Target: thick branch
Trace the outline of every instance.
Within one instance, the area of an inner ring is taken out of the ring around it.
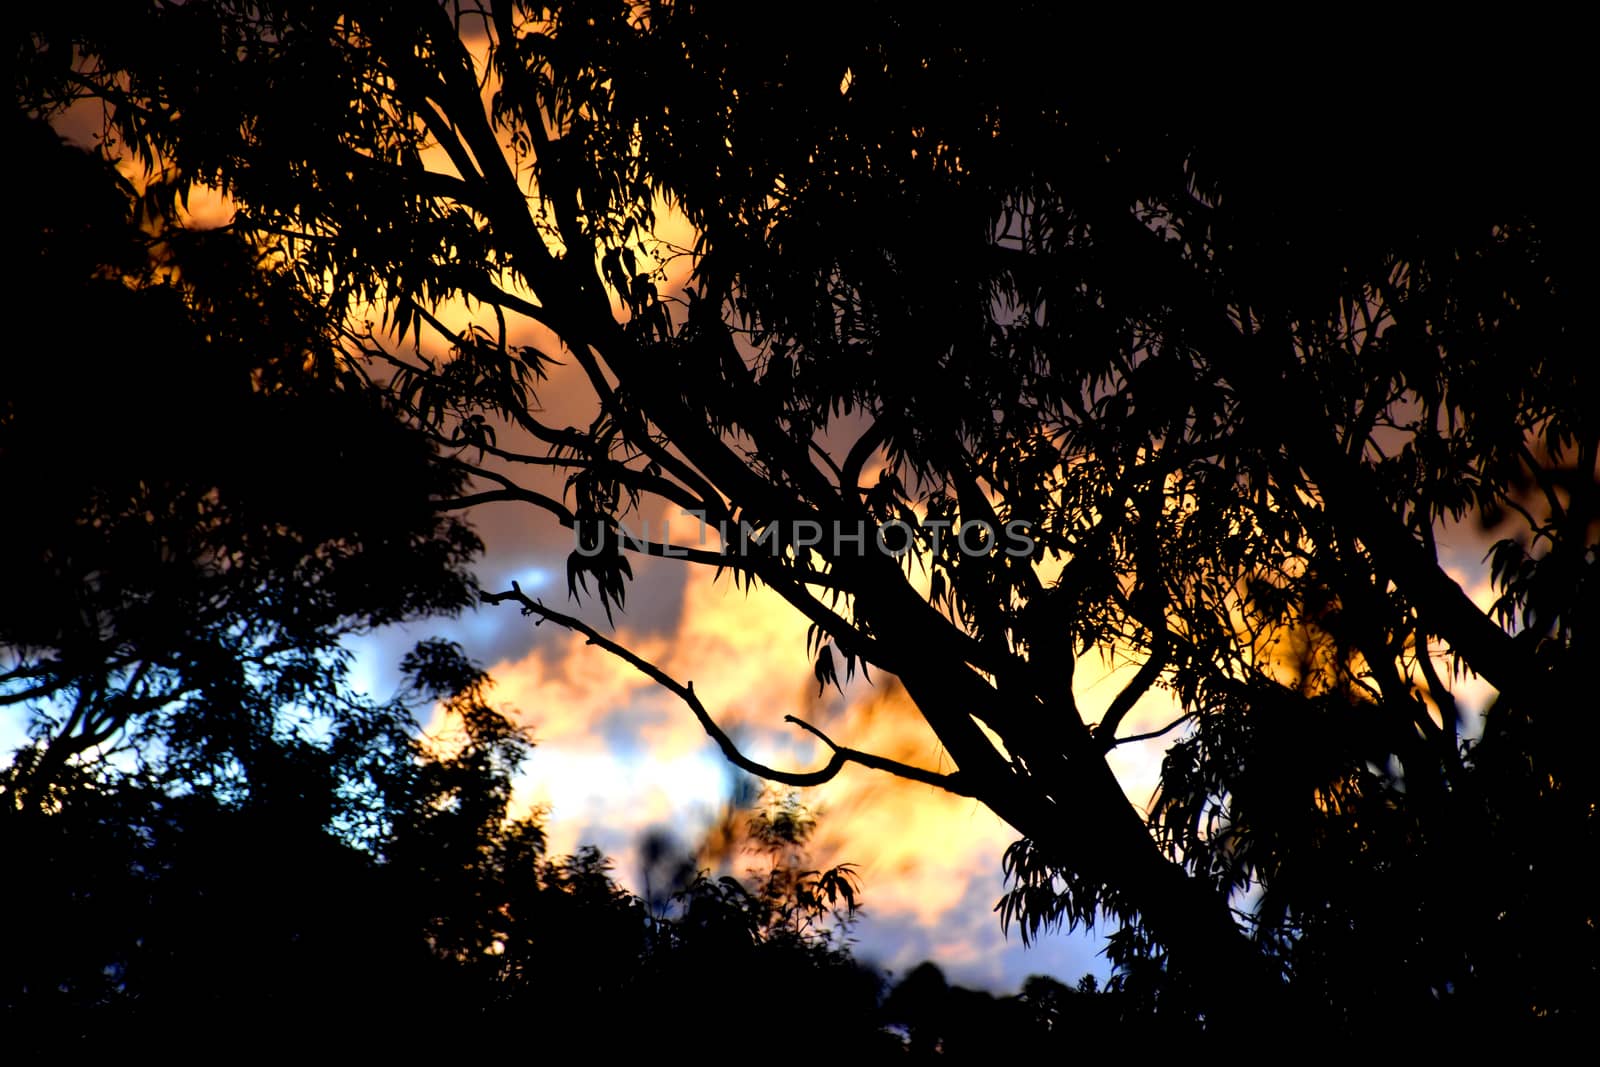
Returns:
[[[1140,740],[1144,737],[1116,739],[1116,729],[1138,701],[1158,680],[1170,657],[1171,636],[1164,626],[1159,632],[1149,658],[1142,664],[1135,676],[1118,694],[1093,732],[1102,748],[1107,750],[1128,740]]]
[[[841,489],[847,498],[854,499],[860,491],[859,481],[862,470],[866,462],[875,451],[888,440],[889,432],[886,420],[879,417],[850,448],[841,467],[840,479]]]

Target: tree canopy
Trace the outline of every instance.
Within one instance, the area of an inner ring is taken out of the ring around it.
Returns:
[[[516,502],[578,531],[569,587],[622,607],[632,551],[672,554],[774,590],[813,622],[819,680],[867,665],[896,675],[957,769],[916,768],[824,738],[834,757],[817,772],[763,767],[744,757],[693,691],[589,625],[514,588],[482,596],[575,629],[677,692],[735,762],[779,783],[815,784],[852,761],[977,798],[1018,830],[1000,914],[1025,932],[1112,917],[1122,983],[1158,1009],[1223,1021],[1281,1003],[1357,1030],[1393,1017],[1569,1018],[1596,996],[1596,913],[1580,869],[1595,840],[1595,784],[1579,670],[1593,657],[1600,392],[1578,315],[1580,243],[1566,142],[1486,95],[1437,110],[1372,118],[1331,97],[1278,112],[1225,97],[1118,107],[1056,75],[1067,16],[1024,4],[975,19],[862,2],[773,32],[767,19],[709,3],[249,4],[188,0],[43,21],[30,43],[70,97],[103,100],[119,142],[182,188],[211,184],[237,204],[234,235],[274,252],[296,299],[339,335],[365,402],[398,412],[432,441],[438,510]],[[1181,715],[1149,815],[1129,805],[1106,761],[1134,702],[1152,687],[1170,691]],[[771,537],[757,553],[637,543],[619,535],[631,509],[652,498]],[[549,330],[588,379],[599,414],[587,427],[543,422],[537,388],[554,355],[516,342],[519,320]],[[1081,707],[1071,688],[1075,660],[1097,649],[1137,658],[1142,668],[1105,709]],[[1477,606],[1440,541],[1469,532],[1490,542],[1494,603]],[[801,535],[894,523],[913,531],[903,556]],[[1022,556],[950,536],[970,523],[1031,532]],[[1452,691],[1469,675],[1494,687],[1480,734]],[[653,234],[669,209],[693,226],[692,247],[671,248]],[[474,325],[447,326],[448,301],[466,301]],[[665,263],[682,263],[688,280],[669,289]]]
[[[31,267],[16,282],[19,348],[0,407],[0,468],[17,507],[0,540],[12,576],[0,615],[0,704],[38,708],[44,743],[26,756],[39,800],[68,759],[160,721],[179,730],[170,743],[246,758],[251,731],[295,703],[312,718],[340,712],[341,636],[393,622],[458,611],[473,599],[466,566],[482,546],[462,520],[434,513],[428,499],[461,484],[388,404],[342,369],[326,314],[272,258],[272,251],[228,231],[197,231],[176,224],[170,192],[157,183],[140,190],[95,154],[68,144],[36,117],[21,116],[8,127],[43,190],[12,230]]]

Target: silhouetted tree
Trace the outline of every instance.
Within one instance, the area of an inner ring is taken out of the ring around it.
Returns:
[[[511,784],[528,750],[527,739],[482,701],[486,680],[449,645],[421,646],[404,664],[420,697],[441,697],[458,727],[445,736],[422,737],[405,700],[371,705],[318,739],[286,739],[266,727],[251,738],[258,755],[245,775],[149,752],[136,769],[104,761],[70,763],[56,782],[49,811],[0,808],[0,854],[19,877],[6,898],[21,916],[0,966],[0,1000],[12,1055],[105,1054],[135,1041],[190,1057],[244,1041],[271,1053],[446,1055],[463,1045],[502,1055],[535,1043],[549,1052],[579,1055],[656,1055],[692,1039],[697,1046],[760,1047],[803,1027],[810,1037],[869,1056],[899,1049],[878,1016],[880,978],[791,916],[822,909],[799,878],[780,894],[768,881],[697,878],[678,892],[678,906],[656,916],[612,879],[609,860],[590,847],[568,857],[549,856],[537,818],[510,815]],[[0,795],[7,795],[24,767],[0,771]]]
[[[637,997],[660,1036],[690,1028],[709,1042],[764,1051],[769,1058],[782,1060],[795,1039],[869,1058],[898,1053],[900,1045],[883,1027],[878,1010],[883,978],[853,958],[848,934],[857,912],[860,885],[849,863],[824,870],[808,869],[807,844],[817,820],[792,792],[746,790],[742,783],[698,850],[691,851],[655,836],[656,865],[674,873],[661,889],[669,899],[654,911],[650,955],[638,980]]]
[[[294,704],[309,721],[344,714],[342,637],[391,622],[458,611],[474,598],[466,566],[482,546],[463,521],[434,513],[429,498],[454,491],[461,478],[435,462],[432,446],[344,365],[326,314],[279,263],[279,252],[224,231],[190,231],[173,217],[172,191],[156,182],[139,191],[104,158],[65,143],[37,117],[13,120],[9,138],[30,161],[41,190],[12,225],[17,253],[30,265],[17,279],[17,352],[0,405],[0,471],[14,505],[0,541],[11,575],[0,611],[0,705],[29,707],[40,744],[23,753],[12,802],[43,802],[70,758],[154,728],[179,752],[250,762],[253,730]]]
[[[486,596],[581,632],[678,693],[734,762],[773,781],[814,785],[852,761],[979,799],[1019,830],[1000,913],[1027,932],[1114,916],[1126,993],[1162,1011],[1255,1024],[1294,1018],[1283,985],[1351,1030],[1450,1008],[1524,1021],[1579,1012],[1596,994],[1596,914],[1579,859],[1594,846],[1596,790],[1579,672],[1592,660],[1599,391],[1579,323],[1582,251],[1564,145],[1492,92],[1408,124],[1391,108],[1369,125],[1342,100],[1304,101],[1294,115],[1186,94],[1151,110],[1108,108],[1057,77],[1076,24],[1028,4],[976,20],[871,3],[773,29],[722,4],[686,3],[150,3],[38,32],[36,47],[112,110],[112,126],[131,149],[232,195],[248,232],[292,238],[292,270],[353,347],[388,369],[377,386],[478,481],[442,508],[516,501],[580,531],[570,582],[620,606],[630,571],[616,526],[642,496],[773,537],[743,556],[684,546],[673,553],[773,589],[812,620],[820,681],[867,663],[897,675],[958,770],[940,774],[838,745],[815,773],[762,768],[739,752],[692,690],[581,621],[513,589]],[[1174,695],[1181,727],[1150,819],[1128,804],[1106,761],[1136,700],[1157,687]],[[532,390],[549,357],[513,343],[512,319],[552,330],[590,381],[601,414],[586,428],[546,424]],[[1480,610],[1451,572],[1440,538],[1476,526],[1493,532],[1494,605]],[[1071,688],[1074,660],[1093,649],[1137,658],[1141,668],[1104,709],[1083,708]],[[1496,689],[1480,741],[1466,743],[1452,682],[1470,672]],[[827,536],[893,521],[911,529],[907,559]],[[954,529],[1026,522],[1033,551],[1017,556]],[[695,247],[672,250],[649,236],[663,201],[694,225]],[[459,297],[481,312],[477,326],[449,329],[438,309]],[[679,254],[692,270],[681,293],[662,292],[662,259]],[[566,474],[565,496],[531,479],[550,467]],[[425,333],[453,345],[450,359],[424,357]],[[376,304],[388,332],[364,325]]]
[[[521,741],[471,698],[482,686],[455,648],[425,643],[407,660],[422,696],[449,696],[474,715],[474,744],[447,765],[456,783],[429,782],[409,703],[371,700],[352,688],[343,637],[388,623],[461,610],[475,593],[465,566],[482,546],[463,522],[436,514],[430,496],[455,491],[461,479],[437,463],[432,445],[349,370],[325,311],[284,267],[281,249],[183,224],[176,190],[158,175],[136,184],[103,154],[66,143],[44,120],[70,72],[26,49],[16,70],[19,102],[6,131],[38,182],[28,205],[7,224],[17,256],[15,352],[0,399],[0,472],[10,503],[0,541],[9,576],[0,607],[0,707],[24,715],[34,739],[0,769],[0,858],[10,873],[6,902],[27,918],[8,941],[0,982],[10,1054],[60,1056],[119,1040],[210,1050],[279,1017],[376,1013],[390,999],[421,1007],[432,988],[430,947],[373,866],[412,834],[401,822],[441,803],[504,805],[503,779]],[[259,1041],[295,1042],[299,1030],[281,1029]],[[492,749],[495,768],[466,764]]]
[[[990,1063],[1000,1059],[1047,1055],[1077,1056],[1124,1051],[1129,1041],[1169,1040],[1194,1042],[1201,1037],[1192,1021],[1168,1027],[1149,1015],[1128,1012],[1128,996],[1100,990],[1093,976],[1086,976],[1074,987],[1043,975],[1030,976],[1016,995],[999,996],[950,984],[938,966],[925,962],[910,970],[886,996],[881,1016],[888,1027],[905,1035],[905,1052],[913,1062],[938,1060],[949,1063]]]

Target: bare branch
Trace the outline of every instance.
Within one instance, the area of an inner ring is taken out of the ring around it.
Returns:
[[[1187,720],[1194,718],[1194,713],[1186,712],[1165,725],[1155,730],[1144,733],[1114,739],[1106,746],[1107,750],[1123,745],[1158,738],[1168,733]]]
[[[896,776],[931,785],[957,795],[975,796],[974,791],[967,787],[959,772],[943,774],[905,764],[898,761],[838,745],[817,727],[793,715],[785,715],[785,721],[796,725],[817,737],[837,756],[841,757],[847,762],[853,762],[874,769],[885,771]]]
[[[446,460],[450,465],[463,467],[473,475],[492,481],[502,486],[501,490],[487,491],[447,500],[434,501],[434,506],[444,510],[454,510],[482,503],[513,500],[533,504],[554,515],[566,526],[570,526],[574,520],[571,511],[560,502],[546,495],[524,488],[505,476],[492,471],[480,469],[456,460]]]
[[[1453,693],[1441,680],[1432,662],[1428,634],[1419,627],[1416,631],[1416,660],[1429,694],[1440,709],[1442,728],[1450,737],[1453,751],[1455,738],[1459,729],[1462,717]]]
[[[960,795],[975,795],[965,788],[958,774],[942,775],[855,750],[838,746],[815,728],[791,716],[785,718],[822,739],[833,750],[829,760],[820,770],[805,772],[783,771],[758,762],[744,755],[710,715],[694,691],[692,682],[680,683],[658,667],[575,617],[558,612],[527,596],[513,580],[510,591],[499,593],[481,592],[481,599],[490,605],[512,600],[521,605],[523,614],[537,616],[584,636],[589,644],[597,645],[626,662],[684,701],[730,762],[759,777],[797,787],[818,785],[830,780],[848,763],[856,763],[935,786]]]

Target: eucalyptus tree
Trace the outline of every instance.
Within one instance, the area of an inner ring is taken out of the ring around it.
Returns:
[[[368,368],[368,383],[425,430],[469,488],[436,496],[439,509],[516,503],[576,531],[568,586],[622,606],[634,551],[673,556],[773,590],[810,620],[819,680],[867,665],[896,675],[956,769],[913,767],[823,736],[832,757],[817,771],[764,767],[742,754],[692,689],[590,624],[514,587],[482,596],[580,632],[675,692],[734,762],[778,783],[816,785],[852,762],[978,799],[1018,830],[1000,914],[1025,932],[1112,916],[1125,980],[1215,1018],[1251,1012],[1288,986],[1360,1023],[1388,1013],[1483,1002],[1520,1017],[1569,1011],[1595,986],[1594,902],[1562,887],[1594,836],[1594,783],[1578,673],[1593,644],[1597,429],[1593,361],[1578,332],[1577,247],[1564,142],[1470,94],[1451,112],[1372,118],[1332,95],[1281,109],[1167,84],[1146,103],[1105,104],[1106,89],[1058,75],[1076,28],[1061,14],[1024,4],[974,19],[868,3],[794,14],[784,28],[725,4],[681,3],[193,3],[135,4],[35,36],[135,153],[233,198],[237,231],[283,244],[289,268]],[[1133,704],[1153,687],[1170,691],[1176,708],[1159,797],[1149,816],[1128,803],[1105,758],[1116,746],[1154,741],[1124,727]],[[586,426],[547,422],[537,398],[554,353],[517,343],[529,322],[548,331],[587,381],[598,415]],[[722,550],[626,536],[630,511],[654,499],[732,532]],[[1141,667],[1105,708],[1084,708],[1071,688],[1075,662],[1097,650],[1136,658]],[[1492,542],[1493,604],[1475,603],[1439,542],[1479,527]],[[1478,742],[1452,689],[1471,674],[1495,691]],[[676,249],[657,236],[666,210],[691,224],[693,245]],[[466,301],[473,324],[450,326],[449,301]]]

